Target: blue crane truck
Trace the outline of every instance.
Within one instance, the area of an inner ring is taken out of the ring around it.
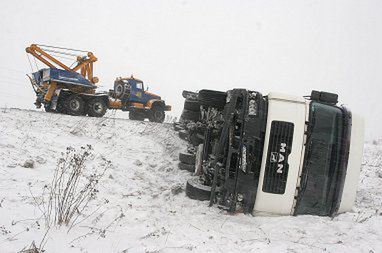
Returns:
[[[26,52],[32,55],[38,60],[48,66],[48,68],[39,69],[28,76],[36,95],[36,100],[35,104],[37,108],[44,107],[47,112],[55,112],[78,116],[79,115],[87,115],[93,117],[102,117],[106,113],[107,109],[115,109],[125,111],[129,111],[129,118],[135,120],[141,120],[148,119],[153,122],[163,123],[165,116],[165,111],[170,111],[171,107],[159,96],[149,92],[145,89],[142,81],[133,77],[125,78],[117,78],[114,84],[114,90],[109,90],[109,92],[96,92],[97,86],[98,78],[93,76],[93,63],[98,60],[92,53],[80,50],[33,44],[26,48]],[[71,56],[77,56],[74,62],[70,67],[57,59],[60,55]],[[81,56],[75,54],[86,52],[86,54]],[[55,57],[51,54],[54,53]]]

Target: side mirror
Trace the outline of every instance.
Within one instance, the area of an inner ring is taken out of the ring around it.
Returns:
[[[148,91],[149,89],[148,85],[147,87],[146,85],[145,91]]]

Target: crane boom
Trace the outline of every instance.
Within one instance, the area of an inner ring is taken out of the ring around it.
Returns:
[[[61,68],[67,71],[71,72],[75,72],[79,71],[82,76],[87,79],[94,84],[98,82],[98,78],[93,76],[93,63],[97,61],[97,59],[92,52],[87,52],[86,56],[77,56],[75,60],[77,64],[72,68],[60,61],[52,55],[47,52],[52,50],[43,49],[43,47],[50,47],[48,46],[40,46],[36,44],[32,44],[26,48],[26,52],[32,55],[37,59],[46,65],[50,68]],[[63,52],[59,51],[54,51],[55,53],[64,54]],[[76,51],[84,52],[85,51],[75,50]],[[72,55],[74,54],[65,54],[68,55]],[[63,48],[57,48],[60,49],[65,49]],[[58,47],[53,47],[56,48]]]

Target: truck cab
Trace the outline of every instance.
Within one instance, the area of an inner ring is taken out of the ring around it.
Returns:
[[[364,137],[364,126],[363,119],[338,103],[336,94],[315,91],[308,97],[299,97],[276,93],[271,93],[265,96],[258,92],[241,89],[235,89],[227,92],[226,104],[221,113],[224,119],[219,130],[218,139],[210,141],[211,136],[205,136],[203,147],[214,146],[209,154],[203,154],[203,172],[200,176],[200,182],[204,188],[211,187],[210,204],[216,203],[229,212],[242,212],[257,215],[298,215],[305,214],[325,216],[331,216],[351,210],[356,196],[362,157]]]
[[[263,155],[255,206],[253,212],[255,214],[274,214],[289,215],[308,214],[326,216],[332,216],[341,212],[350,211],[355,200],[362,157],[364,127],[362,118],[352,113],[344,106],[338,106],[336,96],[331,97],[335,99],[322,99],[329,93],[321,93],[313,92],[311,98],[307,99],[274,93],[268,94],[268,113]]]
[[[148,88],[144,85],[143,81],[138,79],[131,76],[132,77],[124,78],[120,77],[115,80],[114,85],[111,96],[118,100],[118,102],[112,101],[111,105],[116,108],[120,108],[124,111],[129,111],[129,118],[135,120],[143,120],[148,117],[150,121],[159,122],[163,122],[165,115],[165,111],[170,111],[171,107],[165,104],[161,97],[155,94],[148,92]]]
[[[129,93],[128,100],[131,102],[140,103],[146,105],[150,100],[155,99],[161,100],[161,97],[152,93],[148,92],[148,89],[141,80],[132,77],[130,78],[123,78],[119,79],[119,82],[123,82],[124,85],[126,90],[125,92]],[[117,86],[117,90],[118,88],[120,86]]]

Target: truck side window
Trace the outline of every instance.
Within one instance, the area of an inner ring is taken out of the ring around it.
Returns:
[[[136,83],[136,88],[142,90],[143,90],[143,83],[139,82]]]

